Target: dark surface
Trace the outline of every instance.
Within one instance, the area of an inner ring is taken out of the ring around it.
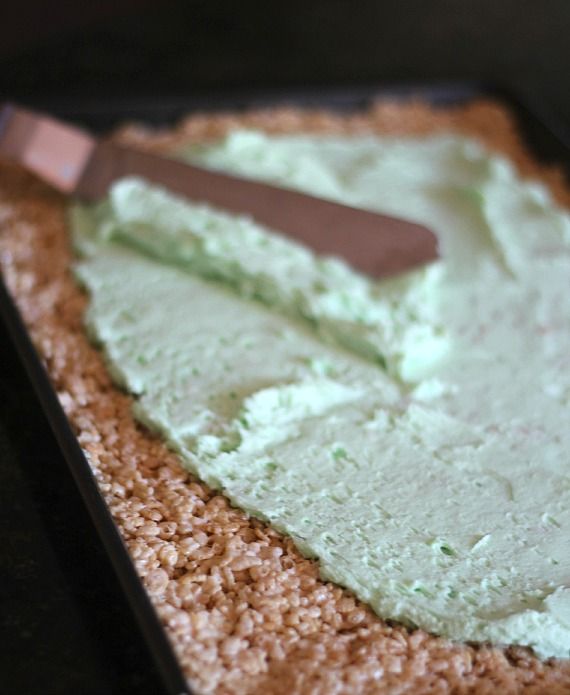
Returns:
[[[91,471],[89,465],[58,399],[54,389],[5,286],[0,281],[0,318],[8,333],[6,360],[11,375],[22,374],[21,393],[27,398],[26,412],[30,413],[30,424],[37,423],[37,438],[29,438],[28,421],[18,418],[20,405],[7,413],[6,431],[17,438],[23,430],[34,447],[29,456],[23,440],[17,441],[16,447],[29,467],[23,469],[27,474],[35,461],[41,468],[32,472],[34,500],[52,547],[58,551],[59,567],[70,582],[68,586],[63,583],[63,596],[68,594],[73,608],[75,594],[81,597],[86,610],[78,623],[80,636],[84,626],[89,632],[99,635],[104,652],[104,664],[116,653],[118,671],[112,674],[112,683],[121,690],[124,678],[130,692],[140,688],[176,695],[186,692],[185,680],[169,643]],[[30,547],[31,559],[44,559],[47,568],[53,571],[45,555],[47,538],[38,538],[36,547]],[[123,654],[116,640],[127,626],[129,643]],[[83,571],[88,564],[91,589],[85,587],[79,569]],[[13,388],[9,395],[12,406],[15,397],[22,398]],[[73,640],[68,636],[62,645],[64,653]],[[62,605],[56,605],[56,614],[66,612]],[[46,461],[43,439],[50,454]],[[41,601],[45,602],[44,592],[40,591]],[[17,431],[19,422],[26,429]],[[139,663],[143,665],[144,675],[140,673]],[[12,581],[13,577],[8,571],[6,577]],[[51,640],[43,640],[42,647]]]
[[[32,100],[42,93],[105,97],[128,94],[155,95],[158,102],[163,94],[191,95],[197,91],[213,92],[232,88],[340,84],[387,83],[418,81],[478,80],[523,85],[544,98],[566,121],[570,121],[570,91],[567,84],[570,71],[570,2],[563,0],[289,0],[280,3],[263,0],[167,0],[138,2],[136,14],[131,11],[133,0],[79,4],[81,11],[62,13],[65,0],[21,0],[17,3],[4,2],[4,12],[14,17],[12,23],[0,20],[0,93]],[[100,6],[99,14],[89,6]]]
[[[4,327],[0,321],[0,382],[3,388],[0,403],[0,525],[2,541],[0,557],[0,667],[3,694],[60,693],[96,694],[107,693],[161,693],[161,683],[132,614],[121,596],[120,589],[47,422],[38,405],[36,397]]]
[[[119,589],[57,445],[7,334],[4,325],[0,323],[0,382],[3,388],[0,403],[0,526],[2,534],[2,549],[0,553],[0,672],[2,676],[2,693],[161,693],[161,686],[137,627],[123,600],[117,600]]]

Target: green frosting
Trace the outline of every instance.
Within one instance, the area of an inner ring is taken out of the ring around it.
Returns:
[[[75,271],[92,296],[86,322],[93,338],[103,347],[113,378],[135,396],[135,415],[153,430],[161,432],[186,466],[245,510],[291,535],[302,553],[319,558],[322,575],[350,588],[379,614],[457,639],[531,645],[541,656],[570,657],[570,469],[570,219],[538,184],[521,181],[506,161],[488,154],[474,142],[450,137],[410,140],[265,135],[240,131],[219,142],[182,153],[200,164],[257,177],[345,202],[419,220],[438,232],[443,252],[442,262],[393,282],[375,283],[355,273],[337,260],[323,259],[248,220],[177,198],[136,179],[117,182],[106,201],[94,208],[74,207],[71,212],[74,241],[83,258]]]
[[[267,231],[248,218],[232,216],[209,208],[177,199],[160,189],[151,189],[142,180],[126,179],[116,185],[95,214],[100,219],[100,234],[138,250],[160,261],[205,278],[222,282],[246,298],[255,299],[287,315],[310,324],[325,341],[342,345],[406,380],[413,380],[447,351],[448,341],[442,328],[435,319],[441,266],[434,265],[400,279],[375,283],[357,274],[336,259],[317,258],[304,247]]]

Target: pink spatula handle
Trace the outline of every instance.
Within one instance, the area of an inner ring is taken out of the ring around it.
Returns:
[[[64,193],[70,193],[74,190],[93,151],[96,143],[95,139],[80,129],[66,124],[62,124],[48,117],[38,115],[8,104],[0,108],[0,155],[18,162]]]

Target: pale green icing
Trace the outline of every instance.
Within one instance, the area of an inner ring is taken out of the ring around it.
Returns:
[[[321,338],[341,345],[377,363],[405,380],[415,380],[445,353],[449,343],[443,329],[434,319],[441,267],[435,265],[415,272],[407,278],[374,283],[350,270],[345,264],[332,259],[318,259],[305,248],[266,231],[247,218],[228,215],[204,205],[193,205],[175,198],[159,189],[149,189],[141,180],[127,178],[114,187],[107,202],[96,212],[101,218],[100,233],[138,249],[160,260],[206,278],[224,282],[246,298],[253,298],[316,327]]]
[[[200,163],[257,176],[343,201],[404,216],[429,224],[441,238],[443,262],[392,284],[373,284],[338,263],[318,260],[306,251],[241,219],[178,200],[137,180],[122,181],[98,209],[73,208],[74,240],[84,257],[76,272],[91,294],[87,326],[104,348],[113,377],[136,397],[136,417],[164,435],[188,467],[243,508],[291,535],[302,552],[319,558],[322,575],[351,589],[379,613],[456,639],[532,645],[540,656],[570,657],[570,219],[538,184],[522,182],[504,160],[487,155],[476,143],[446,136],[414,141],[303,136],[270,137],[248,132],[184,153]],[[388,369],[379,368],[380,353]]]

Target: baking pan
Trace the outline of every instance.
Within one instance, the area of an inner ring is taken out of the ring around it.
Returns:
[[[179,118],[192,111],[240,110],[288,104],[347,112],[365,108],[375,100],[384,98],[402,101],[417,97],[436,106],[447,107],[462,104],[478,97],[490,97],[504,104],[517,119],[519,129],[531,151],[538,160],[558,163],[570,174],[570,137],[565,127],[555,121],[544,106],[527,95],[519,96],[506,89],[475,84],[440,84],[395,86],[368,85],[351,89],[337,88],[282,90],[214,94],[183,97],[126,98],[121,100],[99,100],[77,102],[64,99],[34,102],[29,105],[81,124],[97,132],[103,132],[127,120],[135,120],[159,126],[170,126]],[[0,281],[0,318],[16,350],[17,358],[24,368],[35,393],[35,407],[43,412],[57,441],[61,455],[73,477],[75,494],[78,502],[84,507],[97,533],[97,541],[117,581],[113,601],[124,606],[132,615],[141,640],[146,646],[164,693],[175,694],[190,692],[163,630],[95,481],[90,468],[52,387],[41,360],[35,350],[14,304],[4,285]],[[69,518],[68,523],[72,526],[77,523],[77,518]]]

